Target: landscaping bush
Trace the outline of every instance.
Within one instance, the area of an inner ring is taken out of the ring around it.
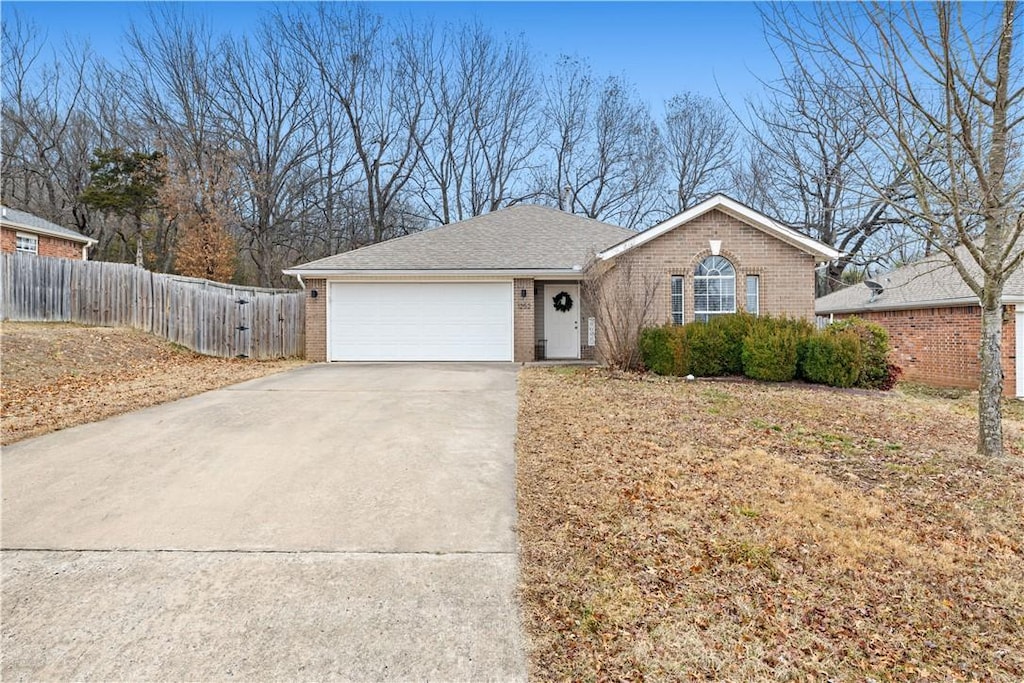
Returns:
[[[649,370],[660,375],[667,375],[676,374],[674,370],[674,356],[672,346],[672,329],[668,326],[645,328],[641,333],[639,343],[643,364]]]
[[[895,372],[890,368],[889,357],[890,348],[888,334],[884,327],[857,317],[852,317],[834,322],[827,328],[827,332],[850,332],[856,334],[861,343],[862,357],[862,367],[856,386],[864,388],[888,390],[892,388],[899,373],[898,367]]]
[[[713,356],[718,366],[718,375],[743,375],[743,365],[742,352],[744,339],[756,323],[757,317],[748,313],[739,313],[712,317],[706,324],[706,335],[708,339],[706,346],[706,352]]]
[[[641,333],[639,343],[640,352],[644,366],[649,370],[661,375],[673,375],[680,376],[689,374],[690,354],[688,339],[688,331],[687,326],[665,325],[658,327],[646,328]]]
[[[888,363],[886,376],[876,388],[883,391],[889,391],[895,386],[903,372],[901,367],[893,363]]]
[[[766,381],[790,381],[796,377],[799,363],[806,342],[814,334],[814,327],[805,321],[764,317],[758,319],[744,339],[742,355],[744,375],[751,378]]]
[[[692,357],[692,348],[689,340],[693,329],[692,326],[685,326],[670,326],[671,341],[670,341],[673,360],[673,373],[677,376],[685,376],[691,373]]]
[[[815,334],[806,341],[804,356],[800,365],[802,376],[809,381],[836,387],[851,387],[856,384],[862,370],[862,343],[860,337],[852,331],[837,331],[829,330],[823,333]]]
[[[643,360],[644,368],[658,375],[676,375],[676,362],[673,347],[675,342],[672,328],[667,325],[659,328],[647,328],[640,333],[640,355]]]
[[[710,329],[706,323],[700,322],[693,322],[685,325],[682,340],[688,351],[689,359],[689,373],[699,377],[714,377],[724,375],[722,359],[723,352],[721,336]]]

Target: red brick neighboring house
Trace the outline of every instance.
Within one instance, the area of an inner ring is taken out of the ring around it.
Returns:
[[[865,284],[854,285],[816,300],[816,311],[819,316],[846,317],[853,315],[878,323],[888,329],[895,361],[903,370],[905,379],[942,387],[977,388],[980,376],[979,349],[981,333],[981,312],[978,299],[967,286],[945,256],[938,256],[921,260],[873,279],[882,287],[876,294]],[[1004,377],[1004,395],[1024,398],[1024,312],[1024,268],[1010,276],[1003,297],[1002,362]]]
[[[814,271],[817,264],[839,257],[837,252],[721,194],[640,233],[546,207],[521,205],[293,267],[283,272],[298,277],[307,292],[306,339],[308,359],[316,361],[474,360],[525,362],[538,358],[571,359],[600,357],[605,334],[586,294],[587,274],[598,271],[625,282],[622,305],[645,311],[648,324],[682,323],[739,310],[812,318],[814,311]],[[654,306],[634,305],[644,298]]]
[[[0,207],[0,251],[7,253],[14,252],[32,254],[48,257],[87,260],[89,248],[96,244],[96,240],[87,237],[78,232],[61,226],[26,212],[5,207]]]

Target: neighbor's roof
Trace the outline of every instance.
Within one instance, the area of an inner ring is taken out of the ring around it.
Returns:
[[[550,272],[579,270],[598,251],[633,235],[633,231],[550,208],[531,205],[518,205],[463,221],[397,238],[296,266],[283,272],[292,275],[337,274],[406,271],[529,271]]]
[[[29,213],[11,208],[0,206],[0,224],[12,228],[34,233],[57,237],[85,244],[95,244],[96,240],[85,236],[74,230],[66,228]]]
[[[871,290],[863,283],[856,284],[817,299],[815,306],[817,314],[866,312],[876,310],[895,310],[942,306],[977,305],[980,301],[963,280],[946,255],[940,254],[917,261],[874,278],[884,289],[872,301]],[[1005,286],[1003,299],[1004,303],[1024,303],[1024,269],[1018,268],[1010,277]],[[976,277],[980,277],[980,269],[970,256],[965,247],[959,247],[960,259],[970,266],[969,271]]]
[[[755,210],[720,193],[666,220],[607,249],[600,254],[601,258],[606,260],[639,246],[712,210],[718,210],[797,248],[814,256],[821,261],[829,261],[839,258],[840,252],[819,241],[802,234]]]

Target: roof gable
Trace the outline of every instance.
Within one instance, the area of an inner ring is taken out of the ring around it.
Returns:
[[[296,266],[284,273],[295,275],[343,273],[446,271],[572,271],[581,269],[595,253],[636,233],[629,230],[551,208],[532,205],[518,205],[469,219],[400,237]]]
[[[76,231],[51,222],[27,212],[0,206],[0,224],[8,228],[55,237],[88,245],[96,244],[97,240],[87,237]]]
[[[712,197],[672,217],[601,252],[598,257],[606,261],[653,240],[670,231],[683,226],[702,215],[716,209],[746,224],[809,254],[822,261],[835,260],[841,253],[819,241],[815,240],[785,226],[763,214],[722,194],[717,194]]]

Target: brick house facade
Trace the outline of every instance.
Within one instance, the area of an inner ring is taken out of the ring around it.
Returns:
[[[29,213],[0,206],[0,252],[5,253],[20,252],[44,257],[86,260],[89,249],[97,241]]]
[[[819,316],[842,318],[855,315],[883,326],[889,332],[892,351],[892,361],[901,367],[905,379],[939,387],[977,388],[980,378],[981,311],[977,297],[945,256],[938,254],[907,265],[875,278],[870,287],[864,283],[851,286],[816,300],[816,311]],[[1024,333],[1024,271],[1019,270],[1010,276],[1004,287],[1001,358],[1005,396],[1024,397]],[[961,260],[976,278],[980,271],[962,248]]]
[[[27,233],[36,236],[37,245],[35,253],[39,256],[70,259],[82,259],[83,251],[83,244],[66,239],[35,233]],[[17,251],[17,238],[19,234],[25,235],[26,231],[1,227],[0,232],[0,252],[9,253]]]
[[[932,386],[977,389],[980,379],[979,347],[981,336],[981,310],[979,306],[957,306],[864,312],[857,316],[880,325],[889,333],[892,359],[903,371],[903,379]],[[1004,379],[1004,395],[1008,397],[1019,396],[1016,373],[1018,348],[1016,316],[1017,306],[1009,305],[1005,309],[1002,333],[1002,363]],[[844,318],[850,315],[838,314],[835,318]]]
[[[720,297],[712,314],[747,309],[748,282],[757,286],[757,296],[749,298],[759,313],[813,318],[815,265],[839,256],[834,250],[724,196],[718,195],[641,233],[545,207],[521,205],[297,266],[283,272],[301,278],[307,293],[306,340],[309,360],[498,360],[526,362],[538,359],[600,359],[608,321],[604,280],[596,287],[593,273],[610,273],[619,278],[629,272],[619,310],[629,314],[645,301],[644,324],[693,321],[698,313],[696,270],[710,256],[728,261],[730,296]],[[570,307],[561,310],[554,300],[571,299]],[[701,301],[709,301],[706,288]]]
[[[651,321],[655,325],[671,322],[671,276],[682,277],[684,323],[695,320],[694,276],[699,263],[714,253],[727,259],[735,270],[735,294],[736,310],[746,309],[748,275],[757,277],[759,312],[813,320],[814,310],[813,296],[816,260],[813,255],[775,238],[720,210],[712,210],[618,257],[622,267],[627,266],[637,287],[657,286],[656,304]]]

